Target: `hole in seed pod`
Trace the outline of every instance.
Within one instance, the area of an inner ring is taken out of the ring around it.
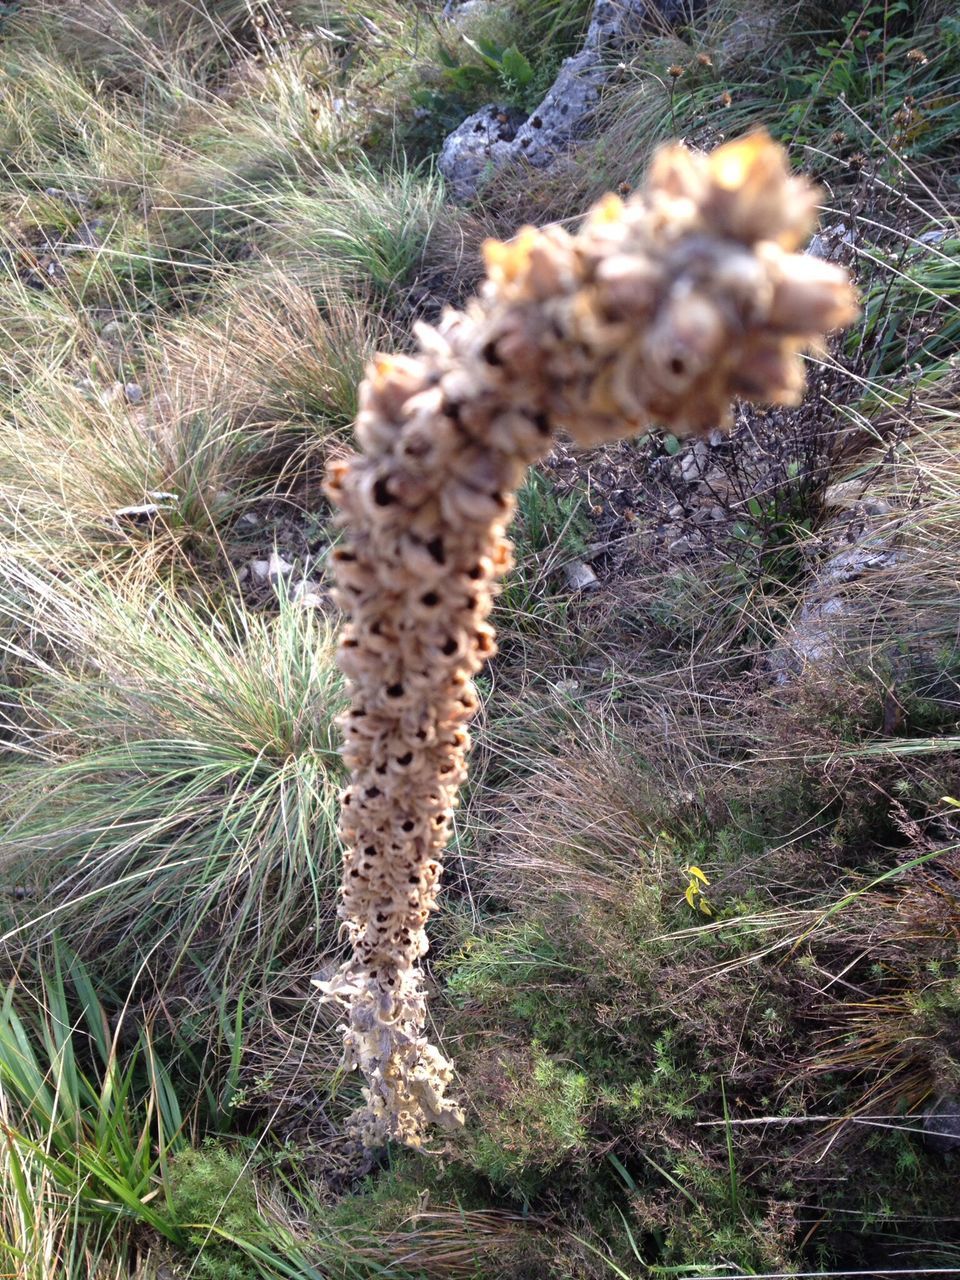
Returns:
[[[365,794],[367,799],[377,799],[381,794],[380,788],[374,786],[367,788]]]
[[[532,417],[533,424],[539,433],[546,435],[551,434],[551,426],[549,417],[544,412],[540,412]]]
[[[409,883],[411,886],[415,886],[419,885],[419,876],[411,875],[409,878]]]
[[[382,777],[386,775],[387,771],[387,768],[386,764],[381,764],[376,767],[376,771],[377,775]]]
[[[389,918],[388,916],[382,913],[378,912],[376,918],[377,923],[382,924],[386,922]]]
[[[431,608],[436,607],[440,602],[440,597],[438,593],[434,591],[428,591],[421,596],[421,603],[426,607]]]
[[[486,343],[482,349],[482,355],[484,360],[492,366],[498,366],[502,364],[502,360],[497,350],[496,340],[491,340]]]
[[[395,500],[393,496],[389,491],[387,487],[388,482],[386,477],[382,477],[376,481],[373,490],[373,498],[376,505],[382,507],[390,506]]]
[[[353,708],[349,713],[351,718],[363,718],[367,715],[365,709],[361,708]]]
[[[394,683],[386,688],[386,695],[391,698],[401,698],[404,694],[404,687],[402,683]]]
[[[483,566],[480,564],[476,564],[469,569],[467,576],[471,579],[476,581],[483,577]]]
[[[677,376],[682,376],[686,370],[685,362],[679,357],[674,356],[669,362],[670,371]]]
[[[408,766],[412,762],[413,756],[412,752],[405,752],[403,755],[396,757],[396,762],[399,766],[404,767]]]
[[[426,543],[425,547],[427,551],[437,564],[441,565],[445,564],[445,550],[443,541],[441,537],[435,537]]]
[[[542,119],[539,115],[535,115],[530,122],[532,127],[537,129],[541,128],[543,123]]]
[[[403,832],[409,834],[415,829],[415,824],[412,820],[408,819],[401,824],[401,828]]]
[[[369,845],[364,850],[364,855],[369,858],[375,857],[377,853],[377,850],[375,846]]]
[[[345,649],[352,649],[357,647],[358,643],[356,639],[347,637],[341,637],[341,647]]]
[[[356,555],[347,549],[343,548],[335,548],[333,552],[333,558],[337,561],[347,563],[352,563],[356,561]]]
[[[444,828],[445,823],[445,817],[442,815],[436,815],[433,819],[433,825],[438,829]]]
[[[421,728],[416,731],[415,735],[418,740],[422,742],[426,740],[428,735],[425,729]]]
[[[441,647],[441,653],[445,656],[453,656],[458,650],[459,646],[457,640],[452,637],[448,637]]]

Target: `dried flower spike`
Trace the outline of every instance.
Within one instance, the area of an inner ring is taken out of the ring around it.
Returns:
[[[733,397],[795,403],[804,383],[799,352],[856,315],[853,294],[842,269],[795,253],[813,226],[815,192],[790,174],[782,150],[756,133],[704,157],[674,146],[657,153],[644,188],[626,202],[610,194],[593,209],[576,237],[559,228],[525,229],[510,243],[487,242],[487,281],[465,314],[448,313],[438,328],[418,327],[420,354],[376,357],[361,388],[357,433],[362,453],[330,466],[327,493],[339,508],[345,537],[334,553],[337,599],[347,618],[338,659],[350,683],[351,705],[343,721],[344,754],[352,775],[342,803],[344,878],[340,914],[354,954],[323,989],[346,1009],[345,1061],[366,1076],[365,1104],[355,1118],[356,1134],[367,1147],[392,1138],[418,1145],[429,1123],[457,1124],[462,1114],[447,1095],[453,1069],[426,1039],[421,960],[428,948],[425,925],[436,902],[442,857],[470,742],[466,727],[478,704],[471,680],[496,649],[489,616],[497,581],[512,564],[506,533],[525,468],[548,452],[554,431],[563,426],[582,445],[596,444],[661,424],[680,436],[728,424]]]

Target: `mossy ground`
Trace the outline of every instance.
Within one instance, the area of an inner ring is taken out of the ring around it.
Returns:
[[[955,568],[960,527],[957,325],[960,171],[960,23],[946,3],[717,0],[673,32],[660,25],[621,56],[589,134],[549,171],[503,170],[469,208],[452,204],[433,165],[445,133],[484,101],[530,110],[583,34],[589,3],[507,0],[452,22],[433,3],[227,0],[45,0],[0,5],[0,634],[2,647],[0,1120],[0,1271],[31,1279],[425,1277],[500,1280],[902,1270],[957,1266],[960,1152],[923,1132],[924,1113],[960,1097],[960,701]],[[705,148],[763,122],[823,188],[823,216],[862,291],[863,321],[810,363],[810,396],[798,411],[744,412],[705,485],[677,440],[658,434],[577,457],[563,443],[520,494],[516,568],[496,606],[501,654],[479,680],[485,702],[430,954],[432,1017],[458,1072],[467,1127],[429,1150],[363,1162],[340,1138],[359,1085],[338,1070],[338,1033],[311,982],[338,962],[335,715],[341,700],[323,558],[335,534],[319,486],[325,460],[349,443],[358,379],[371,351],[408,344],[412,324],[464,299],[478,278],[483,236],[581,213],[595,195],[637,182],[656,142],[677,135]],[[799,668],[788,640],[810,618],[829,618],[825,654]],[[872,563],[840,577],[829,567],[867,542]],[[566,570],[587,559],[599,583],[578,593]],[[290,588],[304,576],[319,608],[304,608]]]

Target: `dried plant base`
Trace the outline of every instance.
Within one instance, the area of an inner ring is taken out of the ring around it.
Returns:
[[[344,755],[352,776],[343,798],[341,829],[345,851],[341,913],[353,957],[323,990],[346,1009],[345,1062],[366,1076],[365,1105],[354,1119],[357,1135],[370,1148],[391,1139],[418,1146],[429,1124],[459,1124],[463,1113],[448,1096],[453,1069],[424,1036],[425,1008],[420,962],[428,949],[425,924],[436,903],[441,862],[470,744],[466,726],[478,707],[472,679],[496,649],[489,617],[497,582],[512,564],[506,532],[525,469],[549,450],[555,430],[565,428],[579,444],[592,445],[663,424],[682,436],[728,424],[734,397],[795,404],[804,387],[800,352],[857,314],[844,271],[795,252],[812,228],[815,191],[789,173],[783,152],[760,133],[701,157],[674,146],[657,154],[644,190],[626,203],[610,195],[593,209],[576,238],[559,228],[524,229],[511,244],[486,244],[487,281],[465,314],[449,313],[438,329],[418,328],[419,356],[377,356],[361,389],[357,434],[362,453],[331,465],[326,490],[339,509],[344,538],[334,553],[336,598],[347,618],[338,659],[350,685],[351,705],[343,721]]]

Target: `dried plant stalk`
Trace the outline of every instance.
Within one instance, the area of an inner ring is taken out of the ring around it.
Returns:
[[[756,134],[703,157],[673,146],[656,155],[644,190],[626,203],[609,195],[594,208],[576,237],[559,228],[525,229],[512,242],[486,244],[487,281],[465,313],[449,313],[437,329],[418,327],[419,356],[377,356],[362,387],[357,433],[362,453],[331,465],[327,492],[340,509],[345,538],[334,554],[337,599],[346,616],[339,659],[353,697],[344,721],[345,755],[352,777],[343,798],[341,830],[346,852],[341,912],[354,954],[324,991],[346,1007],[345,1061],[366,1076],[365,1105],[355,1118],[358,1137],[370,1148],[392,1138],[417,1145],[428,1123],[458,1124],[462,1113],[447,1096],[452,1068],[424,1036],[425,1006],[419,962],[427,950],[425,924],[436,903],[442,855],[469,745],[466,725],[478,706],[471,680],[496,649],[489,617],[496,582],[512,565],[506,533],[525,468],[547,452],[558,427],[586,446],[662,424],[682,436],[729,423],[731,399],[796,403],[804,385],[799,352],[856,315],[853,293],[842,270],[794,252],[812,229],[815,190],[789,174],[785,156],[765,135]]]

